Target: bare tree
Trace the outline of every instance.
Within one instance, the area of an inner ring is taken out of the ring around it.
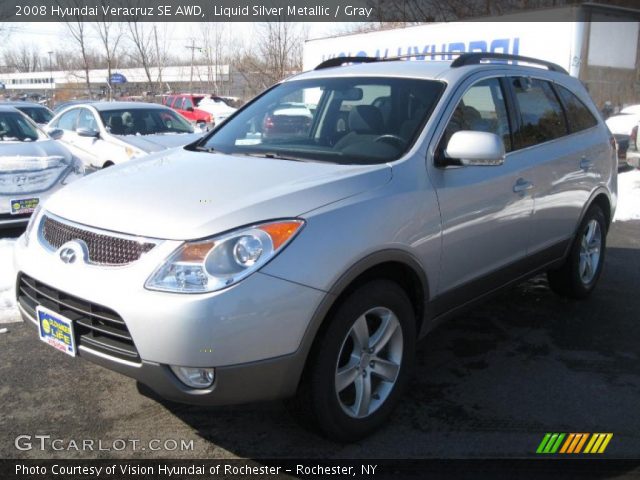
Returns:
[[[208,83],[210,88],[213,87],[214,91],[219,94],[224,84],[223,77],[223,64],[228,63],[228,46],[225,39],[227,32],[226,24],[215,22],[210,22],[206,23],[201,23],[201,29],[202,39],[204,47],[203,51],[207,65],[208,71]]]
[[[117,53],[123,33],[119,23],[115,23],[107,20],[106,16],[102,15],[100,21],[94,23],[94,27],[99,37],[106,62],[107,68],[107,75],[108,97],[110,101],[112,98],[112,86],[111,84],[112,70],[114,66],[114,62],[117,58]]]
[[[153,38],[150,31],[146,27],[145,22],[131,21],[127,23],[128,25],[128,37],[134,47],[134,49],[131,55],[133,60],[144,69],[150,89],[153,82],[151,71],[151,66],[154,60],[154,47]]]
[[[91,90],[91,85],[89,73],[90,69],[92,68],[87,41],[87,23],[83,22],[79,16],[73,21],[69,21],[65,22],[66,27],[79,50],[81,61],[81,67],[84,72],[84,76],[87,92],[90,98],[92,97]]]
[[[43,65],[40,52],[36,47],[29,45],[23,43],[10,49],[5,50],[3,57],[4,63],[8,69],[19,72],[32,72],[40,70]]]
[[[278,21],[257,24],[255,38],[256,48],[245,51],[237,65],[239,73],[243,75],[247,81],[254,86],[254,90],[259,91],[288,76],[301,70],[302,66],[302,48],[307,32],[297,23]]]

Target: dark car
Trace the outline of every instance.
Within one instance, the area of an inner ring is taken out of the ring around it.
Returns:
[[[630,140],[630,136],[622,134],[613,134],[617,145],[618,166],[629,166],[627,158],[627,153],[629,148]]]
[[[3,105],[14,107],[29,117],[37,124],[41,126],[48,124],[54,115],[50,109],[43,105],[37,103],[22,101],[13,101],[11,102],[2,102]]]
[[[289,136],[306,135],[310,129],[313,117],[311,112],[307,106],[301,103],[283,103],[270,110],[263,120],[262,129],[263,137],[274,137]]]

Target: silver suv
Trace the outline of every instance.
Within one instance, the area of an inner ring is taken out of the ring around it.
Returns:
[[[168,399],[205,406],[292,397],[291,409],[329,437],[347,442],[370,434],[390,415],[411,375],[417,341],[439,321],[506,285],[546,270],[552,290],[573,298],[585,298],[597,284],[604,260],[606,236],[616,204],[616,154],[614,141],[581,83],[555,65],[530,59],[490,54],[462,54],[454,62],[359,59],[335,59],[268,89],[199,142],[100,171],[65,188],[45,202],[16,246],[17,298],[23,317],[37,327],[41,340],[70,355],[76,355],[135,378]],[[306,105],[304,117],[292,105]]]

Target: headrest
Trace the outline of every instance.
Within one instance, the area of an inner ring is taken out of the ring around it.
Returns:
[[[349,127],[350,131],[358,133],[371,134],[381,134],[384,128],[384,123],[381,111],[377,107],[370,105],[361,105],[355,107],[350,111],[348,119]]]

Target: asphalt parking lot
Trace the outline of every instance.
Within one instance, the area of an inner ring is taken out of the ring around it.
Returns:
[[[532,457],[545,432],[612,432],[614,436],[604,455],[609,458],[637,458],[640,451],[640,355],[640,221],[615,223],[610,233],[605,269],[598,289],[588,301],[576,302],[558,298],[549,289],[542,275],[506,291],[480,307],[439,327],[423,341],[418,354],[417,373],[403,402],[386,427],[370,438],[353,445],[334,444],[298,427],[280,402],[220,408],[205,408],[162,403],[139,394],[135,381],[79,359],[72,359],[39,342],[35,329],[20,322],[1,326],[10,329],[0,339],[0,458],[113,458],[156,458],[287,457],[338,458],[437,458]],[[16,436],[40,434],[63,440],[63,448],[69,441],[100,440],[107,446],[117,439],[139,439],[143,446],[148,439],[193,440],[193,450],[84,451],[43,449],[17,450],[14,445]]]

